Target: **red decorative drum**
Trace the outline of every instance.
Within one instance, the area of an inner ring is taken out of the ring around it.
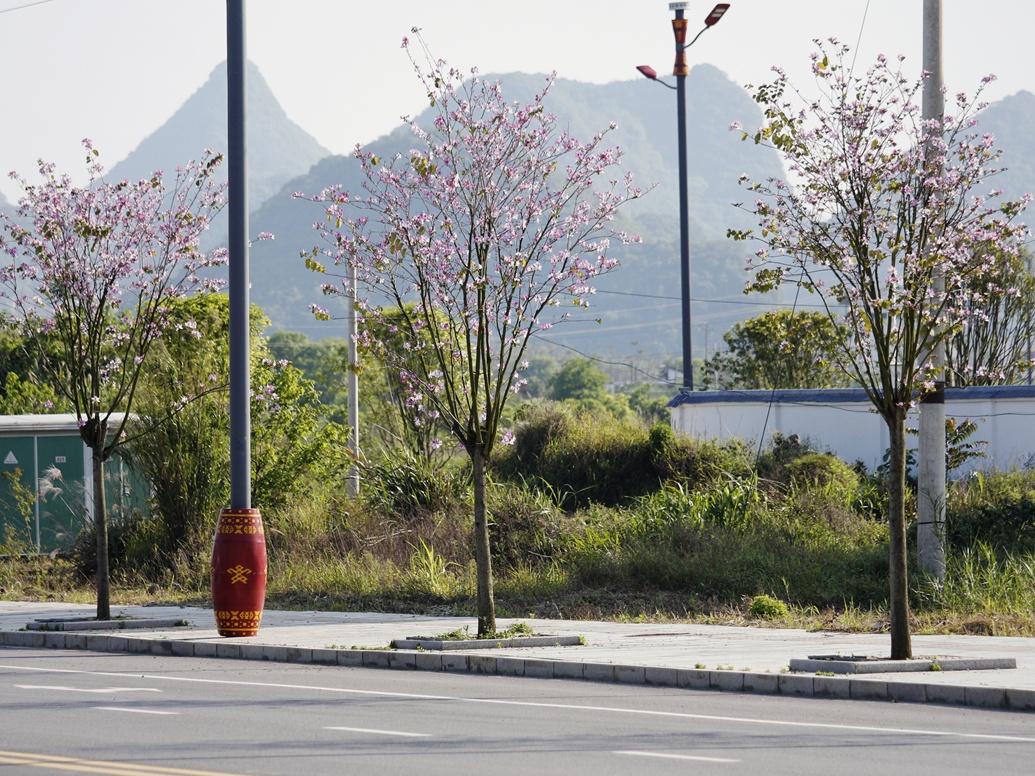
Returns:
[[[267,577],[267,555],[262,520],[258,509],[229,509],[222,509],[217,525],[211,561],[211,586],[213,605],[219,635],[226,637],[255,636],[259,629],[264,605]]]

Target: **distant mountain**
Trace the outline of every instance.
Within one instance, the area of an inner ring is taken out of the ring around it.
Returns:
[[[598,293],[584,321],[562,325],[551,331],[551,339],[586,352],[672,354],[679,352],[680,333],[676,102],[674,92],[644,79],[597,85],[558,79],[545,104],[576,136],[587,137],[616,121],[618,127],[609,137],[609,143],[625,150],[621,168],[633,171],[640,186],[657,186],[623,212],[621,227],[642,236],[643,242],[618,252],[623,267],[597,281]],[[745,196],[737,181],[743,171],[757,178],[784,173],[774,151],[745,142],[727,127],[736,119],[746,126],[761,123],[761,112],[747,93],[714,67],[701,64],[693,69],[688,81],[688,111],[693,298],[695,319],[712,327],[694,336],[718,338],[732,322],[760,311],[743,300],[743,246],[725,240],[726,228],[754,226],[753,219],[730,205]],[[359,190],[362,180],[358,163],[353,157],[331,156],[291,182],[251,216],[251,229],[274,232],[276,241],[254,244],[251,253],[251,300],[263,307],[274,328],[305,331],[312,337],[342,335],[341,325],[315,323],[307,312],[309,304],[323,301],[318,288],[324,279],[305,270],[298,252],[313,248],[320,239],[312,223],[323,219],[320,205],[290,198],[293,190],[315,195],[328,185],[339,183],[349,190]],[[508,101],[527,101],[543,84],[543,75],[507,74],[499,77]],[[382,158],[409,151],[415,145],[409,127],[404,125],[369,145]],[[416,118],[426,126],[431,110]]]
[[[977,117],[979,122],[976,131],[980,133],[992,133],[996,139],[996,146],[1001,152],[1001,163],[1006,169],[1001,173],[989,179],[987,188],[1002,188],[1008,198],[1016,198],[1026,193],[1035,193],[1035,137],[1030,129],[1035,125],[1035,95],[1027,91],[1022,91],[987,106]],[[1035,214],[1030,209],[1025,219],[1030,224],[1035,222]]]
[[[257,67],[248,62],[247,78],[249,207],[253,210],[259,207],[290,180],[308,171],[311,166],[331,154],[285,114]],[[227,152],[227,78],[225,62],[216,67],[205,84],[187,100],[171,118],[137,147],[128,157],[113,167],[107,175],[112,179],[138,179],[147,177],[156,169],[170,171],[192,159],[199,159],[206,148]]]

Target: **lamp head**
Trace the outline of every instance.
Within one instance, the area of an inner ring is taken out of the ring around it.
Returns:
[[[706,27],[710,27],[717,23],[728,9],[730,4],[728,3],[720,3],[715,6],[705,19],[704,23]]]

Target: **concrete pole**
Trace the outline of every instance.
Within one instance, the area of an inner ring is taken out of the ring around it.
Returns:
[[[229,251],[230,443],[231,509],[251,509],[250,408],[250,331],[248,209],[246,161],[246,70],[245,15],[243,0],[227,0],[228,170]]]
[[[349,267],[349,285],[351,290],[349,314],[348,377],[348,403],[347,410],[350,433],[350,448],[354,462],[350,468],[348,476],[348,491],[351,498],[358,497],[360,485],[359,468],[357,462],[360,454],[359,429],[358,374],[356,370],[358,356],[356,339],[358,331],[358,312],[356,307],[357,275],[355,267]]]
[[[920,409],[918,493],[918,549],[920,570],[943,583],[945,578],[945,559],[944,536],[946,488],[946,467],[944,370],[946,363],[945,342],[937,344],[931,355],[931,362],[938,373],[934,391],[922,396]],[[943,121],[944,107],[942,60],[942,0],[923,0],[923,69],[929,74],[925,81],[922,96],[922,116],[925,121]],[[935,300],[940,299],[945,291],[944,276],[938,271],[932,281]]]

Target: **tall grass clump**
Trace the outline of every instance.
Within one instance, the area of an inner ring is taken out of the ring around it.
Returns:
[[[728,474],[747,472],[748,463],[743,446],[677,438],[666,425],[657,425],[649,429],[638,421],[589,412],[578,413],[563,405],[547,402],[526,405],[519,416],[513,445],[498,452],[492,463],[497,478],[518,481],[523,478],[555,494],[560,506],[569,512],[592,503],[607,506],[627,505],[656,490],[666,481],[674,480],[697,484]]]
[[[736,600],[769,592],[797,605],[839,606],[848,600],[878,604],[886,595],[887,561],[887,527],[847,511],[818,512],[807,491],[764,498],[731,485],[717,496],[708,493],[695,499],[699,516],[696,524],[677,519],[669,520],[674,532],[639,541],[638,572],[647,575],[660,565],[665,576],[660,581],[677,581],[681,586],[709,597]]]
[[[1010,551],[1016,553],[1035,553],[1035,471],[1028,469],[1015,469],[1005,472],[976,472],[952,484],[948,496],[946,510],[946,538],[950,554],[968,550],[980,543],[986,544],[997,551]]]
[[[917,596],[922,607],[942,611],[957,616],[987,615],[1011,617],[1020,613],[1035,611],[1035,554],[1029,553],[997,552],[992,546],[978,541],[974,546],[947,555],[945,582],[939,585],[931,580],[923,580],[919,586]]]
[[[467,472],[446,462],[427,461],[402,448],[384,450],[377,458],[363,465],[359,497],[348,498],[343,480],[328,482],[323,489],[313,488],[310,499],[294,501],[274,514],[267,528],[271,570],[267,593],[272,602],[290,606],[302,601],[317,602],[330,609],[370,609],[386,611],[416,611],[466,598],[474,588],[467,567],[471,556],[470,491]]]
[[[556,497],[548,489],[531,486],[524,482],[503,481],[493,481],[487,491],[488,510],[491,524],[490,545],[494,567],[499,572],[545,569],[565,551],[571,518],[559,507]]]

